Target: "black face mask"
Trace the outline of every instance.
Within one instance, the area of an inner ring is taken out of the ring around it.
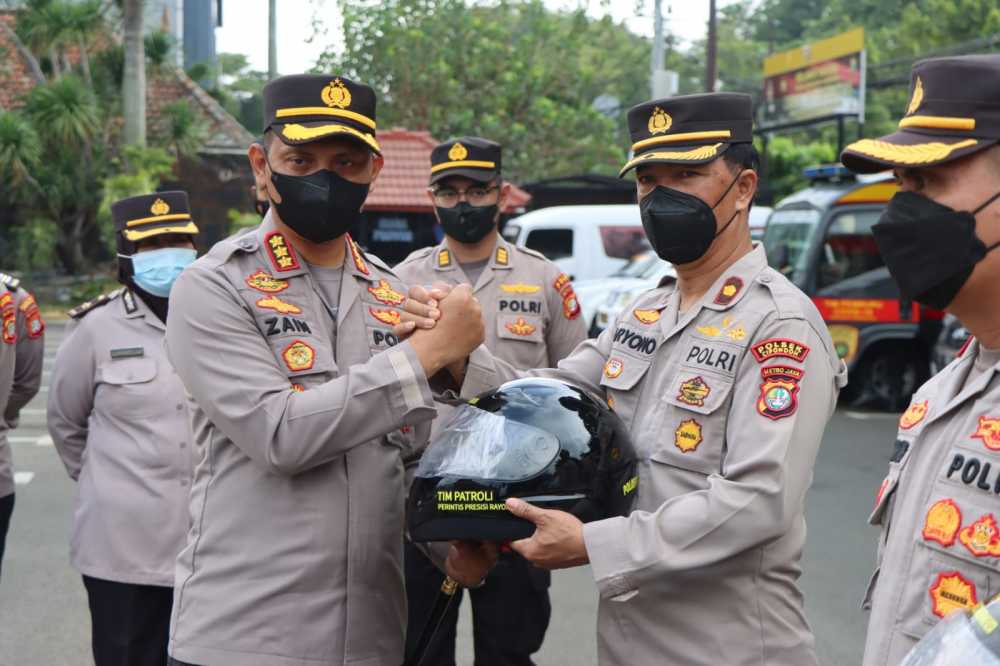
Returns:
[[[900,192],[893,196],[877,224],[871,229],[882,256],[902,295],[936,309],[943,309],[952,302],[971,274],[975,266],[991,250],[998,247],[999,243],[987,248],[975,232],[975,215],[1000,196],[1000,191],[973,211],[957,211],[913,192]]]
[[[640,211],[642,223],[646,236],[655,252],[664,260],[676,265],[690,263],[703,257],[717,236],[722,234],[735,218],[738,210],[717,234],[714,209],[726,196],[738,179],[738,175],[712,208],[700,198],[668,187],[658,186],[640,201]]]
[[[271,181],[281,197],[281,203],[271,200],[283,222],[299,235],[308,240],[317,243],[327,242],[345,234],[360,217],[362,206],[367,197],[370,185],[351,182],[332,171],[323,169],[305,176],[294,176],[278,173],[271,169]]]
[[[471,206],[467,201],[462,201],[452,208],[436,207],[437,212],[445,234],[459,242],[466,243],[475,243],[483,239],[494,229],[499,206],[495,204],[488,206]]]

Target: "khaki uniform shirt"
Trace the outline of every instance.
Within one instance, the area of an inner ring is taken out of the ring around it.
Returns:
[[[193,464],[191,441],[184,388],[163,350],[164,324],[139,297],[122,288],[70,312],[74,319],[57,353],[48,398],[48,431],[70,477],[78,482],[71,541],[71,565],[82,574],[104,580],[143,585],[172,586],[176,556],[184,544],[189,525],[188,502]]]
[[[554,370],[522,373],[478,348],[471,357],[462,391],[463,397],[524,374],[559,378],[605,398],[628,426],[638,455],[638,494],[632,515],[584,525],[584,538],[600,596],[598,625],[599,663],[632,666],[639,664],[758,666],[804,666],[816,663],[814,644],[797,581],[805,535],[804,502],[824,428],[835,407],[839,387],[846,383],[846,368],[838,358],[821,317],[810,301],[781,275],[767,267],[763,249],[759,245],[730,268],[698,304],[678,315],[679,295],[672,280],[639,297],[598,339],[585,342]]]
[[[41,383],[44,355],[44,324],[34,297],[19,286],[19,280],[0,272],[0,405],[4,411],[0,415],[0,498],[15,492],[11,450],[7,437],[8,432],[17,427],[20,410],[38,393]]]
[[[877,563],[864,604],[871,609],[864,660],[865,666],[898,665],[915,643],[949,612],[987,602],[1000,592],[1000,502],[1000,363],[970,374],[979,352],[978,343],[973,342],[957,359],[919,388],[900,420],[897,438],[887,476],[880,487],[869,523],[881,527]]]
[[[425,437],[436,413],[430,388],[413,348],[391,335],[407,290],[381,261],[362,253],[349,238],[338,310],[334,319],[308,269],[268,216],[258,228],[220,242],[182,274],[172,289],[166,340],[168,354],[190,395],[197,460],[190,509],[193,528],[178,559],[169,652],[177,660],[214,666],[396,665],[402,662],[406,613],[402,566],[404,491],[402,455]]]

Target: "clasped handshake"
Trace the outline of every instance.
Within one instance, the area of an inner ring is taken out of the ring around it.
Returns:
[[[484,341],[484,326],[480,304],[473,295],[471,286],[466,284],[454,286],[436,282],[432,287],[415,286],[411,288],[403,309],[400,323],[394,327],[394,333],[400,341],[408,338],[428,378],[433,376],[443,369],[447,369],[457,383],[461,383],[467,359],[471,352]]]

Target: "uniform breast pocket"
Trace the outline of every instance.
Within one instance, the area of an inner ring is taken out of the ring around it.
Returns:
[[[533,367],[547,365],[547,360],[544,356],[544,328],[542,319],[538,316],[534,316],[519,314],[502,314],[497,317],[496,326],[496,331],[498,342],[498,349],[492,350],[506,360],[520,367]]]
[[[730,399],[734,379],[707,372],[703,369],[682,366],[674,375],[666,391],[661,397],[661,411],[663,415],[657,435],[657,444],[651,456],[653,460],[705,475],[721,473],[722,469]]]
[[[632,428],[639,396],[639,382],[647,373],[651,364],[651,359],[640,359],[613,349],[612,354],[605,363],[600,384],[604,388],[609,406]]]
[[[142,357],[138,358],[114,359],[99,367],[100,382],[95,397],[95,408],[106,407],[109,412],[131,416],[147,416],[156,414],[163,409],[163,395],[158,395],[157,376],[157,359]]]

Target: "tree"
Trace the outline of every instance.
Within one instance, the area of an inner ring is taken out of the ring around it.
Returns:
[[[465,133],[497,138],[505,144],[504,171],[511,177],[524,180],[593,171],[615,173],[625,159],[628,140],[624,122],[625,110],[648,97],[647,65],[650,55],[650,43],[609,18],[591,18],[583,11],[549,11],[540,0],[514,0],[469,4],[461,0],[366,0],[362,2],[342,1],[344,48],[342,54],[329,50],[321,57],[316,70],[342,72],[376,88],[379,100],[378,114],[380,127],[404,126],[414,130],[428,130],[441,139]],[[598,96],[615,97],[619,108],[606,115],[593,107]]]
[[[144,4],[143,0],[123,0],[125,57],[124,76],[122,87],[122,94],[124,114],[124,139],[126,144],[146,145],[146,86],[145,63],[142,17]]]

